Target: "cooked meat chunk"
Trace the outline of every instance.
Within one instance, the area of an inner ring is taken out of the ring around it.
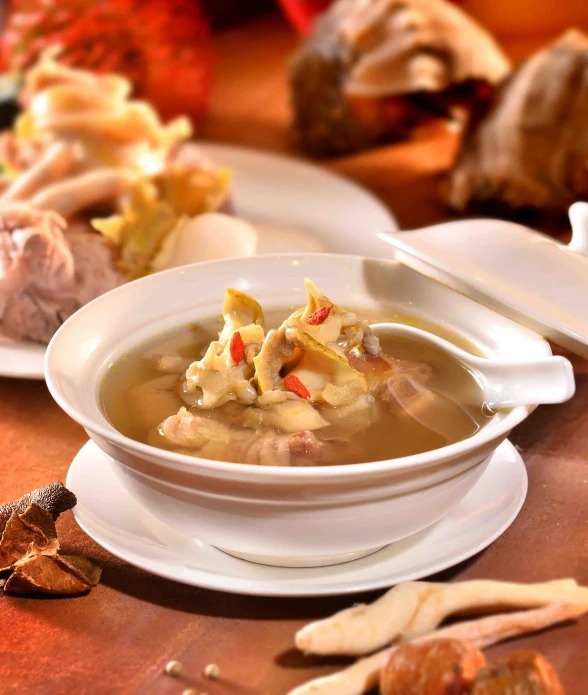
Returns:
[[[469,695],[471,685],[478,670],[485,665],[485,657],[477,647],[457,639],[438,639],[422,644],[405,643],[394,651],[380,673],[380,695]]]
[[[273,429],[263,428],[255,431],[232,426],[216,420],[191,413],[182,407],[178,413],[167,418],[160,426],[160,433],[169,444],[186,450],[195,455],[219,460],[241,462],[255,465],[300,466],[321,464],[328,444],[319,441],[312,432],[306,431],[293,434],[282,434]]]
[[[520,650],[509,655],[502,661],[482,669],[477,675],[472,686],[471,695],[565,695],[565,692],[553,667],[543,655],[533,650]]]
[[[85,303],[121,283],[122,278],[113,267],[110,248],[98,234],[83,231],[67,234],[65,221],[56,213],[38,211],[23,205],[7,207],[0,212],[0,333],[12,338],[48,342],[62,323]]]

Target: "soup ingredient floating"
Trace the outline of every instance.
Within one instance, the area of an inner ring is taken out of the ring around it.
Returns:
[[[229,209],[230,172],[209,162],[188,139],[193,131],[189,120],[183,116],[164,124],[149,103],[130,98],[131,84],[119,74],[99,74],[63,66],[58,59],[59,51],[52,48],[45,51],[25,75],[20,99],[23,109],[12,130],[0,133],[0,333],[10,338],[47,343],[65,319],[89,301],[124,282],[165,268],[232,255],[253,255],[258,235],[250,226],[222,213]]]
[[[154,345],[119,362],[106,378],[102,398],[107,415],[122,432],[172,451],[225,461],[260,465],[303,466],[327,465],[375,460],[435,448],[473,434],[479,426],[472,412],[476,411],[481,422],[484,418],[480,389],[472,375],[438,351],[437,360],[452,386],[471,407],[469,411],[435,388],[436,368],[426,362],[403,360],[386,353],[366,320],[334,303],[307,278],[307,302],[274,329],[267,330],[263,310],[255,299],[233,288],[226,291],[222,311],[224,322],[216,340],[200,345],[201,358],[191,361],[182,354],[162,354]]]
[[[0,574],[9,573],[8,578],[3,582],[4,592],[19,594],[75,595],[87,591],[98,584],[101,570],[95,563],[81,556],[59,554],[60,547],[54,522],[60,513],[76,505],[76,496],[57,482],[46,487],[31,492],[14,502],[0,506],[0,529],[2,533],[0,544]]]
[[[383,136],[404,137],[419,123],[432,118],[454,118],[459,110],[466,108],[506,77],[510,70],[510,63],[493,38],[479,25],[455,5],[444,0],[338,0],[316,22],[312,33],[294,57],[291,72],[291,82],[295,131],[303,146],[317,155],[335,155],[368,146]]]
[[[402,691],[403,695],[430,695],[447,692],[436,689],[456,664],[469,674],[459,693],[515,695],[517,684],[544,686],[544,695],[562,695],[563,691],[554,671],[540,655],[525,653],[513,654],[504,663],[482,669],[483,663],[477,650],[498,642],[581,616],[588,611],[588,588],[579,586],[574,579],[563,579],[540,584],[518,584],[484,580],[478,580],[449,584],[415,582],[397,585],[371,605],[357,605],[325,620],[310,624],[296,634],[296,646],[311,654],[371,654],[340,672],[312,681],[293,690],[289,695],[361,695],[380,685],[382,695],[396,695],[395,687],[410,673],[422,673],[433,680],[423,692],[412,682],[412,688]],[[531,610],[500,614],[460,623],[439,629],[438,625],[447,617],[458,614],[523,607]],[[507,683],[512,690],[495,690],[499,683]],[[372,653],[395,640],[401,643]]]

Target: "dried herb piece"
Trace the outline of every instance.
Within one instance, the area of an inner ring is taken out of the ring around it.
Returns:
[[[506,658],[479,671],[474,681],[471,692],[472,695],[566,695],[563,687],[554,669],[548,660],[540,653],[533,650],[520,650],[509,654]]]
[[[514,210],[542,210],[555,213],[564,212],[575,201],[588,197],[588,131],[585,126],[588,116],[588,34],[577,30],[569,30],[554,42],[531,56],[503,83],[489,102],[476,111],[466,132],[452,170],[444,184],[442,195],[450,206],[459,210],[485,205]]]
[[[361,0],[337,0],[315,21],[312,32],[293,57],[290,74],[295,133],[302,146],[312,153],[323,156],[341,154],[369,146],[382,137],[405,138],[418,124],[431,118],[451,118],[458,111],[466,111],[509,74],[510,63],[494,39],[454,3],[443,0],[392,0],[365,2]]]
[[[44,594],[68,596],[82,593],[96,586],[100,580],[101,570],[95,563],[79,555],[54,555],[42,555],[28,556],[17,562],[14,571],[7,581],[4,588],[5,592],[16,594],[40,593]]]
[[[412,695],[467,695],[478,670],[484,666],[486,662],[484,655],[475,645],[456,639],[439,639],[423,644],[401,644],[392,654],[380,674],[380,695],[402,695],[408,693]]]
[[[0,532],[1,534],[14,511],[18,514],[25,512],[31,504],[35,504],[44,509],[56,520],[60,514],[74,507],[77,502],[76,496],[59,482],[55,482],[42,488],[36,489],[24,495],[15,501],[0,505]]]
[[[35,504],[31,504],[25,512],[21,514],[13,513],[5,527],[0,543],[0,572],[10,570],[14,564],[26,556],[33,556],[41,553],[56,554],[59,548],[55,524],[50,513]]]

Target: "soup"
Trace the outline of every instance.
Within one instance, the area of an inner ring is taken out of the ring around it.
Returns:
[[[221,319],[208,319],[140,346],[111,367],[103,383],[101,398],[104,414],[123,435],[160,448],[205,458],[240,463],[300,466],[347,464],[388,459],[429,451],[469,437],[488,421],[490,415],[483,403],[482,390],[474,375],[444,352],[420,342],[397,338],[376,339],[369,325],[380,321],[410,321],[389,312],[342,309],[323,295],[310,281],[306,281],[308,296],[306,307],[274,310],[265,315],[256,300],[236,290],[227,290]]]

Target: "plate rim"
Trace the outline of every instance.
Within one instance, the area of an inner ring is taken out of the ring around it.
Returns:
[[[436,574],[457,565],[481,552],[501,536],[515,521],[523,506],[528,493],[528,474],[521,454],[507,438],[499,446],[492,455],[487,467],[492,465],[493,458],[499,453],[508,458],[516,467],[518,479],[518,497],[513,508],[499,525],[495,531],[469,549],[461,552],[428,568],[426,574],[410,573],[389,580],[382,577],[371,580],[367,579],[344,586],[338,586],[326,584],[322,586],[282,589],[278,586],[272,590],[270,580],[264,580],[268,586],[255,587],[260,580],[227,577],[220,574],[201,569],[189,568],[190,572],[204,578],[193,581],[175,576],[172,571],[154,570],[141,563],[142,558],[135,553],[127,553],[108,540],[104,541],[98,529],[98,533],[80,518],[80,513],[75,506],[72,511],[77,524],[93,540],[110,553],[133,566],[165,579],[189,586],[239,595],[292,598],[305,598],[325,596],[340,596],[384,589],[402,582],[411,581]],[[111,458],[92,441],[88,440],[78,451],[69,467],[66,479],[66,487],[70,488],[70,483],[74,466],[82,466],[79,460],[90,450],[96,449],[102,457]],[[468,494],[481,484],[484,478],[485,471]],[[118,482],[125,495],[133,496]],[[315,568],[323,572],[329,568]],[[288,573],[289,568],[278,568]],[[373,557],[382,551],[378,551],[369,557]],[[239,562],[248,561],[232,558]],[[352,565],[354,561],[344,564]],[[434,523],[441,523],[442,519]]]

